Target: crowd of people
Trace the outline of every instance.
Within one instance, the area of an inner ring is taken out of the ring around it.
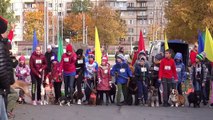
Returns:
[[[202,95],[202,101],[204,105],[207,105],[210,97],[210,84],[213,79],[212,69],[213,63],[209,61],[205,58],[205,53],[198,54],[196,44],[190,54],[190,66],[186,66],[183,61],[183,54],[178,52],[173,56],[174,53],[170,48],[163,53],[159,53],[154,56],[155,60],[150,63],[145,51],[138,51],[135,46],[131,61],[125,58],[124,49],[121,47],[115,55],[115,65],[109,65],[108,58],[104,51],[101,60],[101,64],[98,64],[95,60],[95,53],[93,49],[87,49],[85,53],[83,49],[74,50],[71,44],[66,45],[66,52],[61,56],[59,56],[53,51],[51,45],[48,45],[46,54],[42,54],[41,47],[37,46],[35,51],[31,55],[28,66],[25,56],[21,56],[18,60],[11,60],[16,57],[11,56],[8,48],[4,47],[9,43],[3,41],[3,37],[1,35],[0,50],[0,61],[1,61],[0,68],[0,120],[7,120],[7,116],[13,115],[12,114],[13,107],[7,109],[7,96],[15,93],[14,89],[10,87],[15,81],[13,77],[13,72],[12,68],[15,68],[15,76],[17,77],[17,81],[20,81],[31,84],[32,105],[43,105],[47,104],[42,100],[43,91],[47,86],[54,92],[54,104],[58,105],[62,103],[62,97],[65,103],[74,104],[74,99],[76,99],[76,104],[90,104],[92,95],[95,94],[96,104],[101,105],[105,103],[107,105],[114,102],[113,100],[109,100],[113,86],[116,86],[116,105],[120,106],[125,105],[131,105],[132,101],[131,96],[135,94],[135,105],[143,105],[148,106],[149,102],[149,91],[153,86],[157,91],[157,95],[160,105],[166,107],[170,106],[169,97],[171,89],[177,89],[178,94],[182,95],[186,93],[182,90],[183,83],[187,80],[187,70],[189,67],[190,78],[189,76],[194,91],[201,91]],[[25,98],[25,92],[21,89],[17,98],[13,96],[20,104],[26,103]],[[0,30],[1,34],[7,30],[2,30],[3,25],[8,24],[2,17],[0,24],[3,20]],[[210,102],[210,106],[213,106],[213,94]],[[64,83],[64,95],[62,89],[62,83]],[[106,95],[106,99],[104,102],[104,93]],[[59,61],[58,57],[62,59]],[[212,83],[212,89],[213,87],[213,81]]]

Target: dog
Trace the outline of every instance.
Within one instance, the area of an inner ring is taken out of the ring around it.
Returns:
[[[199,107],[200,107],[201,99],[201,91],[197,91],[189,93],[188,98],[189,108],[192,103],[194,105],[194,108]]]
[[[153,86],[149,86],[151,87],[148,89],[148,102],[149,106],[154,107],[154,106],[159,107],[159,100],[158,93],[158,89]]]
[[[176,89],[172,89],[169,97],[169,100],[171,104],[171,107],[176,106],[174,107],[184,106],[185,104],[185,97],[183,95],[179,95],[177,90]]]
[[[60,97],[58,101],[59,101],[59,105],[62,106],[66,106],[64,105],[70,106],[71,106],[71,105],[73,101],[72,102],[71,97],[67,97],[63,96],[61,97]]]
[[[134,104],[137,105],[139,104],[138,98],[138,94],[137,79],[136,78],[132,78],[129,83],[128,88],[128,89],[127,93],[128,91],[127,96],[127,101],[126,101],[128,105],[132,105],[133,103],[133,99],[132,95],[136,96],[135,97],[135,101]]]
[[[92,105],[97,105],[97,97],[95,92],[91,92],[89,100],[89,103],[87,104]]]
[[[111,83],[111,87],[109,93],[109,98],[111,103],[115,103],[116,89],[116,85],[113,83]]]
[[[16,80],[14,84],[10,86],[14,89],[22,89],[23,90],[25,95],[31,98],[32,97],[29,90],[29,86],[32,84],[22,81],[23,80]]]
[[[77,89],[73,94],[73,99],[75,102],[76,104],[79,98],[81,101],[84,96],[83,92],[78,93]]]

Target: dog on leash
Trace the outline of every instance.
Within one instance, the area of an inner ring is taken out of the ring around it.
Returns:
[[[115,103],[116,90],[116,86],[113,82],[111,85],[111,87],[109,93],[110,102],[113,103]]]
[[[134,104],[137,105],[139,104],[138,98],[138,94],[137,79],[136,78],[132,78],[129,83],[128,87],[127,91],[128,89],[127,96],[127,101],[126,101],[128,105],[132,105],[133,103],[133,99],[132,95],[134,95],[135,99],[135,100]]]
[[[178,91],[176,89],[172,89],[169,97],[169,100],[171,104],[171,107],[176,106],[174,107],[184,106],[185,104],[185,97],[182,95],[178,94]]]
[[[16,80],[14,84],[10,86],[14,89],[22,89],[24,92],[24,94],[31,98],[32,97],[29,90],[29,86],[32,84],[22,81],[23,80]]]
[[[189,93],[188,98],[189,108],[192,103],[194,105],[194,108],[199,107],[200,107],[201,99],[201,91],[197,91]]]
[[[154,107],[154,106],[159,107],[159,100],[158,93],[158,89],[153,86],[151,86],[148,91],[148,102],[149,106]]]

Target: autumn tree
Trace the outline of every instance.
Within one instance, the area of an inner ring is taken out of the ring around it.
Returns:
[[[14,12],[10,9],[11,7],[11,5],[10,0],[1,0],[0,3],[0,15],[6,19],[10,22],[14,22],[15,20],[14,16]]]
[[[35,30],[37,35],[37,39],[40,41],[43,41],[44,37],[44,8],[43,4],[37,4],[35,9],[29,10],[24,12],[24,17],[25,21],[24,26],[24,40],[31,41],[33,38],[33,31]]]
[[[171,0],[165,10],[166,15],[164,16],[168,19],[168,23],[166,27],[166,32],[168,33],[168,37],[172,39],[181,39],[185,40],[189,42],[193,42],[197,41],[197,35],[199,30],[202,31],[204,31],[206,26],[207,27],[209,28],[212,33],[213,31],[213,15],[212,17],[213,11],[213,1],[211,0]]]

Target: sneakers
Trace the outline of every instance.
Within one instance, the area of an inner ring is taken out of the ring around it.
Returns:
[[[81,101],[82,100],[78,99],[77,104],[80,105],[81,105]]]
[[[33,102],[32,100],[32,105],[36,106],[37,104],[38,103],[34,100]]]

